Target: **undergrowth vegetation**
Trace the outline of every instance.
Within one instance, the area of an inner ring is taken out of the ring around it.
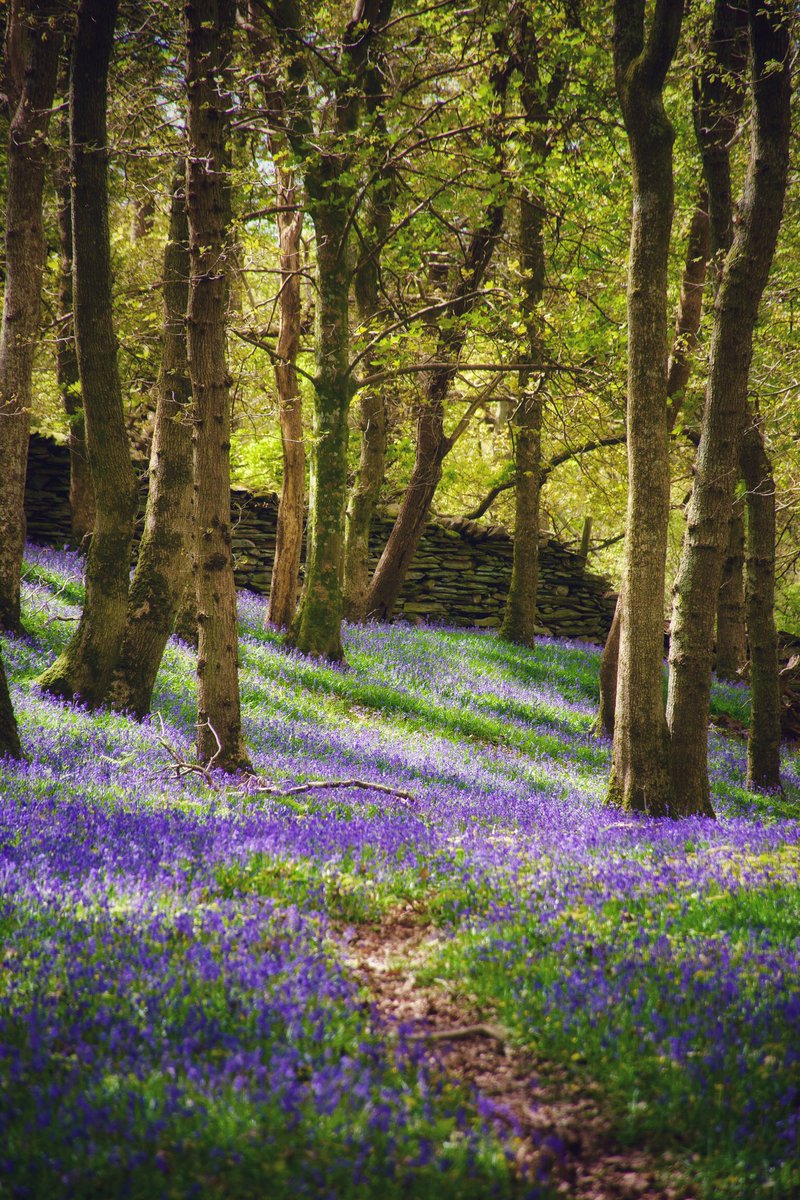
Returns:
[[[172,641],[158,681],[154,718],[143,723],[56,703],[36,690],[35,677],[65,640],[80,601],[79,564],[73,556],[30,548],[25,583],[26,636],[3,642],[28,763],[0,763],[0,956],[0,1196],[473,1197],[549,1196],[548,1179],[514,1178],[515,1131],[486,1101],[429,1064],[406,1029],[386,1030],[348,972],[345,952],[351,927],[404,911],[447,932],[424,976],[452,980],[505,1026],[516,1045],[601,1088],[621,1141],[649,1146],[673,1182],[684,1179],[706,1200],[789,1199],[800,1194],[800,903],[797,886],[800,781],[795,760],[786,758],[784,797],[747,793],[743,741],[712,732],[712,781],[718,821],[634,819],[603,806],[608,746],[592,733],[599,660],[596,648],[546,640],[524,652],[483,633],[397,626],[346,630],[347,669],[288,654],[264,624],[262,600],[240,597],[242,686],[246,738],[260,779],[176,778],[175,758],[192,761],[195,663],[188,647]],[[406,791],[412,800],[363,787],[277,796],[260,787],[353,778]],[[713,709],[746,720],[747,689],[715,686]]]

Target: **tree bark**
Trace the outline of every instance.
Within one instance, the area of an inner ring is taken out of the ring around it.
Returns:
[[[744,558],[745,536],[742,501],[735,498],[729,525],[728,545],[725,553],[723,573],[718,597],[715,669],[718,679],[737,680],[746,661],[744,573]]]
[[[294,618],[297,605],[305,507],[305,453],[302,418],[302,404],[296,367],[301,327],[301,236],[303,221],[302,210],[277,213],[280,253],[280,270],[279,327],[274,368],[278,398],[283,464],[283,470],[277,524],[275,556],[271,579],[267,620],[271,625],[288,629]],[[297,204],[298,190],[294,173],[275,161],[278,207],[291,208]]]
[[[149,473],[149,488],[143,533],[128,601],[127,624],[110,694],[112,707],[142,717],[149,713],[157,671],[191,573],[191,532],[194,498],[192,460],[191,398],[186,345],[186,318],[189,290],[189,254],[184,167],[180,177],[173,181],[169,233],[164,255],[163,278],[164,333]]]
[[[667,422],[669,433],[673,430],[684,405],[686,390],[691,373],[701,320],[703,296],[710,253],[710,229],[707,193],[703,187],[699,193],[690,225],[678,307],[667,371]],[[598,732],[613,738],[620,634],[621,604],[618,600],[610,630],[603,651],[600,670],[600,699],[597,726]]]
[[[199,628],[198,665],[198,758],[231,773],[250,766],[242,737],[238,671],[238,628],[231,542],[230,485],[230,437],[231,413],[226,352],[226,322],[230,203],[227,169],[232,35],[235,16],[235,0],[190,0],[184,6],[187,57],[188,125],[187,199],[191,264],[188,312],[188,361],[193,394],[196,545],[194,566]]]
[[[352,388],[349,370],[349,279],[345,207],[332,198],[326,205],[318,201],[312,208],[317,244],[317,293],[315,335],[316,366],[312,441],[310,463],[309,521],[304,590],[291,632],[292,643],[304,653],[337,662],[343,659],[341,628],[343,597],[343,552],[347,489],[348,414]]]
[[[728,539],[728,527],[744,428],[753,336],[761,296],[767,281],[781,221],[787,177],[790,128],[790,81],[788,13],[780,3],[765,9],[759,0],[749,0],[753,105],[750,154],[736,234],[725,261],[715,309],[705,410],[682,556],[674,591],[667,715],[672,740],[673,800],[678,814],[711,813],[707,764],[707,725],[715,606],[708,603],[709,596],[717,597]]]
[[[775,485],[770,461],[759,426],[753,421],[746,430],[742,445],[741,464],[747,490],[747,550],[746,591],[747,627],[750,655],[751,720],[748,743],[747,786],[754,790],[775,790],[781,787],[780,764],[781,712],[777,636],[774,614],[775,580]]]
[[[515,453],[517,477],[512,572],[500,634],[504,640],[523,645],[533,645],[535,635],[539,564],[539,504],[541,484],[541,442],[543,409],[542,382],[527,369],[520,373],[521,398],[513,419],[516,436]],[[539,309],[544,289],[545,255],[543,229],[545,210],[540,199],[526,188],[521,201],[520,251],[524,293],[523,310],[526,332],[526,357],[530,362],[540,361],[542,353]]]
[[[8,757],[16,759],[23,759],[18,727],[9,690],[4,664],[0,656],[0,757]]]
[[[632,228],[628,272],[628,495],[614,735],[609,799],[625,809],[663,816],[670,811],[668,742],[663,708],[662,681],[664,592],[670,483],[666,383],[667,361],[667,264],[673,212],[672,127],[662,104],[665,78],[676,49],[682,18],[681,0],[658,0],[647,37],[644,28],[644,5],[637,0],[616,0],[614,12],[614,54],[616,85],[630,146],[633,181]]]
[[[73,251],[73,279],[77,352],[86,423],[87,450],[96,499],[97,519],[87,559],[85,604],[78,628],[58,659],[39,679],[43,689],[69,700],[76,696],[92,707],[105,701],[125,628],[132,534],[138,498],[125,427],[112,314],[112,283],[108,218],[106,109],[108,72],[117,7],[113,0],[81,0],[72,57],[70,94]]]
[[[55,173],[55,184],[59,238],[58,334],[56,361],[57,381],[69,427],[71,536],[70,543],[74,549],[86,550],[86,540],[91,535],[95,521],[94,492],[86,447],[85,424],[74,329],[72,272],[73,266],[72,231],[72,206],[69,161],[69,112],[67,108],[61,122],[61,134]]]
[[[19,81],[19,92],[13,99],[8,141],[5,246],[5,285],[0,336],[0,570],[0,627],[13,632],[21,631],[20,583],[25,534],[24,494],[32,396],[33,361],[40,314],[41,285],[45,251],[42,223],[42,200],[47,149],[46,140],[57,77],[60,35],[52,24],[55,11],[53,4],[36,4],[29,0],[15,0],[11,7],[6,52],[19,61],[6,63],[6,75]]]
[[[385,476],[387,440],[387,414],[385,397],[381,385],[361,388],[359,396],[360,453],[355,482],[349,497],[346,516],[344,576],[344,616],[353,621],[365,620],[370,579],[369,539],[372,521]],[[362,237],[362,258],[355,271],[355,295],[360,323],[369,336],[375,332],[370,326],[379,310],[379,263],[380,249],[390,230],[396,189],[395,173],[383,171],[373,186],[368,201]],[[375,368],[375,354],[371,351],[363,360],[364,373],[369,376]],[[380,137],[386,139],[385,123],[377,117]],[[372,91],[379,93],[376,80]]]

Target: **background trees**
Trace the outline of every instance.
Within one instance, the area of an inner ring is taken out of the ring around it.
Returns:
[[[620,0],[615,10],[616,91],[611,12],[594,3],[541,13],[527,0],[489,0],[468,10],[409,2],[239,4],[187,4],[189,44],[182,47],[169,6],[123,0],[113,48],[108,4],[101,14],[116,81],[109,100],[110,170],[105,167],[102,52],[84,69],[88,0],[58,9],[72,62],[71,204],[61,169],[45,187],[43,136],[52,100],[55,40],[34,38],[23,0],[8,15],[5,133],[25,117],[36,137],[14,133],[1,168],[6,194],[5,329],[16,309],[19,153],[24,141],[44,200],[43,320],[27,305],[28,336],[2,344],[27,347],[30,402],[18,388],[3,461],[19,464],[28,407],[40,428],[68,431],[58,394],[83,401],[98,508],[87,564],[87,606],[77,636],[44,685],[95,703],[113,702],[146,712],[150,685],[134,700],[131,679],[145,659],[131,633],[162,608],[154,590],[141,590],[147,556],[161,544],[164,617],[147,661],[150,681],[183,581],[163,564],[199,530],[200,675],[218,691],[213,701],[201,681],[201,757],[244,764],[238,709],[227,455],[235,480],[284,492],[272,618],[300,651],[340,659],[342,606],[352,618],[389,615],[429,512],[475,513],[517,528],[517,563],[504,634],[528,642],[535,621],[535,568],[540,525],[578,546],[586,516],[593,518],[589,562],[624,580],[619,680],[606,689],[617,710],[614,793],[624,803],[653,811],[704,810],[703,733],[694,735],[713,659],[714,592],[729,561],[719,619],[719,667],[735,672],[741,656],[741,528],[729,520],[739,471],[750,558],[750,640],[760,737],[772,767],[753,765],[753,781],[776,784],[774,635],[757,618],[770,608],[772,553],[783,622],[797,624],[794,575],[800,540],[793,503],[798,472],[794,389],[797,214],[791,201],[781,232],[778,195],[786,168],[793,13],[752,8],[748,24],[723,0],[685,18],[671,1]],[[129,594],[129,539],[133,499],[127,433],[143,448],[154,438],[148,532]],[[182,240],[168,226],[174,164],[188,143],[192,279],[174,257]],[[661,693],[664,619],[686,532],[673,624],[669,714],[674,746],[695,765],[671,779]],[[10,617],[19,576],[19,469],[13,468],[0,504]],[[180,314],[188,296],[198,507],[190,517],[186,372]],[[376,504],[396,519],[372,579],[367,534]],[[42,103],[20,107],[17,66],[24,39],[44,59],[28,73]],[[79,381],[69,378],[70,295],[61,262],[73,261]],[[296,602],[306,460],[309,465],[307,547],[299,608]],[[704,284],[708,219],[697,186],[702,173],[708,198],[713,269]],[[712,429],[735,427],[721,466]],[[629,313],[622,302],[630,232]],[[108,241],[102,234],[104,180],[108,186]],[[667,313],[678,313],[669,361]],[[723,392],[736,407],[715,418]],[[733,445],[747,428],[749,458]],[[748,351],[761,312],[751,375]],[[735,233],[731,198],[742,192]]]

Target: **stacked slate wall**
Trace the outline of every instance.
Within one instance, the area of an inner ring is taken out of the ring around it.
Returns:
[[[442,518],[429,523],[410,569],[397,609],[397,616],[412,621],[425,619],[457,625],[493,628],[499,626],[510,581],[513,547],[512,539],[503,529],[457,518]],[[603,642],[612,620],[615,598],[606,579],[585,571],[582,558],[550,538],[540,545],[539,619],[543,631],[557,636]],[[34,434],[30,448],[26,497],[29,540],[50,545],[64,545],[70,537],[69,459],[66,447]],[[277,517],[277,497],[232,490],[233,545],[237,585],[267,594],[274,555]],[[382,516],[374,522],[370,548],[375,563],[394,521]],[[143,464],[138,464],[142,479],[142,508],[145,499],[146,475]]]

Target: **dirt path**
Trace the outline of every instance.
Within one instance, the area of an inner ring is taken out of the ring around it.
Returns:
[[[599,1096],[579,1087],[550,1063],[544,1071],[534,1058],[508,1045],[501,1029],[470,1009],[469,1002],[443,981],[433,986],[419,986],[415,978],[435,952],[441,933],[432,927],[420,925],[411,912],[378,926],[358,926],[346,946],[345,959],[354,975],[368,991],[388,1029],[400,1023],[419,1023],[421,1038],[429,1048],[431,1060],[509,1112],[508,1126],[521,1134],[516,1166],[526,1177],[535,1178],[539,1170],[548,1170],[559,1191],[572,1200],[694,1200],[691,1192],[677,1186],[660,1187],[655,1180],[669,1178],[669,1163],[636,1150],[617,1146]]]

